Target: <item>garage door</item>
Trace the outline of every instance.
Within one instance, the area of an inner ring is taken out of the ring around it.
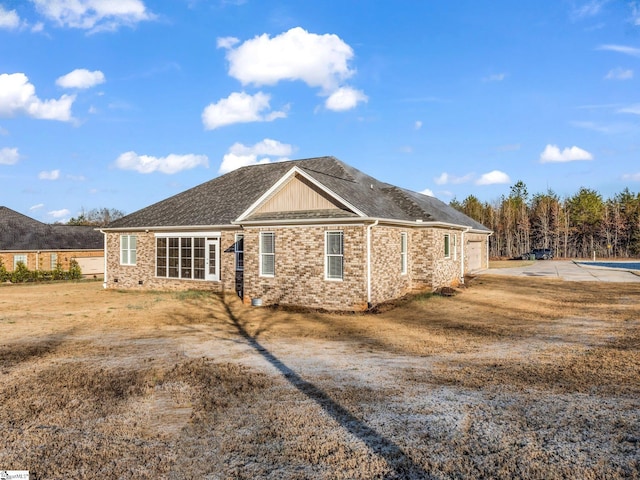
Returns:
[[[469,271],[478,270],[482,268],[482,242],[470,242],[467,246],[467,252],[466,250]]]
[[[79,265],[83,275],[100,275],[104,274],[104,257],[85,257],[83,258],[75,258]]]

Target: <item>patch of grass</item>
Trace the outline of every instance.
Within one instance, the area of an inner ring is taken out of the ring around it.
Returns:
[[[215,294],[209,291],[201,290],[188,290],[175,293],[175,299],[182,301],[186,301],[203,300],[209,298]]]

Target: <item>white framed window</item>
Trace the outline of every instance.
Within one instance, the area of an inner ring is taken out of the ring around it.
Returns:
[[[408,260],[407,245],[407,232],[401,232],[400,237],[400,248],[401,256],[400,254],[401,268],[401,274],[404,275],[407,273]]]
[[[325,279],[330,280],[343,280],[343,270],[344,254],[343,247],[344,237],[342,231],[327,231],[325,234]]]
[[[445,234],[444,237],[444,257],[446,258],[450,258],[450,234]]]
[[[58,258],[57,253],[51,253],[50,258],[50,270],[54,270],[57,268]]]
[[[205,279],[206,252],[205,247],[206,238],[202,237],[167,237],[163,236],[156,238],[156,276],[166,278],[175,278],[201,280]]]
[[[272,232],[260,232],[260,276],[267,277],[271,277],[275,276],[275,234]]]
[[[27,255],[25,254],[17,254],[15,255],[14,256],[14,260],[13,265],[14,271],[17,267],[18,263],[23,263],[26,268],[27,264]]]
[[[236,234],[235,237],[234,251],[235,253],[235,271],[244,271],[244,234]]]
[[[134,235],[120,235],[120,265],[136,265],[136,255],[137,237]]]

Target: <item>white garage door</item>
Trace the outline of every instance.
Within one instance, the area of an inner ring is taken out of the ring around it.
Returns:
[[[82,273],[82,275],[100,275],[104,274],[104,257],[83,257],[79,258],[75,258],[79,265]]]
[[[467,251],[466,251],[468,263],[468,267],[469,271],[479,270],[482,266],[482,242],[471,242],[467,244]]]

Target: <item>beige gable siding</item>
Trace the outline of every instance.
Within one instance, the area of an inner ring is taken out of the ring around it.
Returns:
[[[298,211],[340,209],[327,195],[306,179],[296,175],[271,197],[266,200],[255,212],[257,214],[266,213]]]
[[[338,226],[334,227],[312,226],[299,227],[251,228],[244,229],[245,263],[245,302],[249,303],[253,299],[261,299],[264,305],[271,304],[289,305],[334,310],[364,310],[367,306],[366,277],[366,247],[364,226]],[[325,280],[325,231],[344,231],[344,277],[343,281]],[[261,231],[275,233],[275,277],[259,277],[259,235]]]

